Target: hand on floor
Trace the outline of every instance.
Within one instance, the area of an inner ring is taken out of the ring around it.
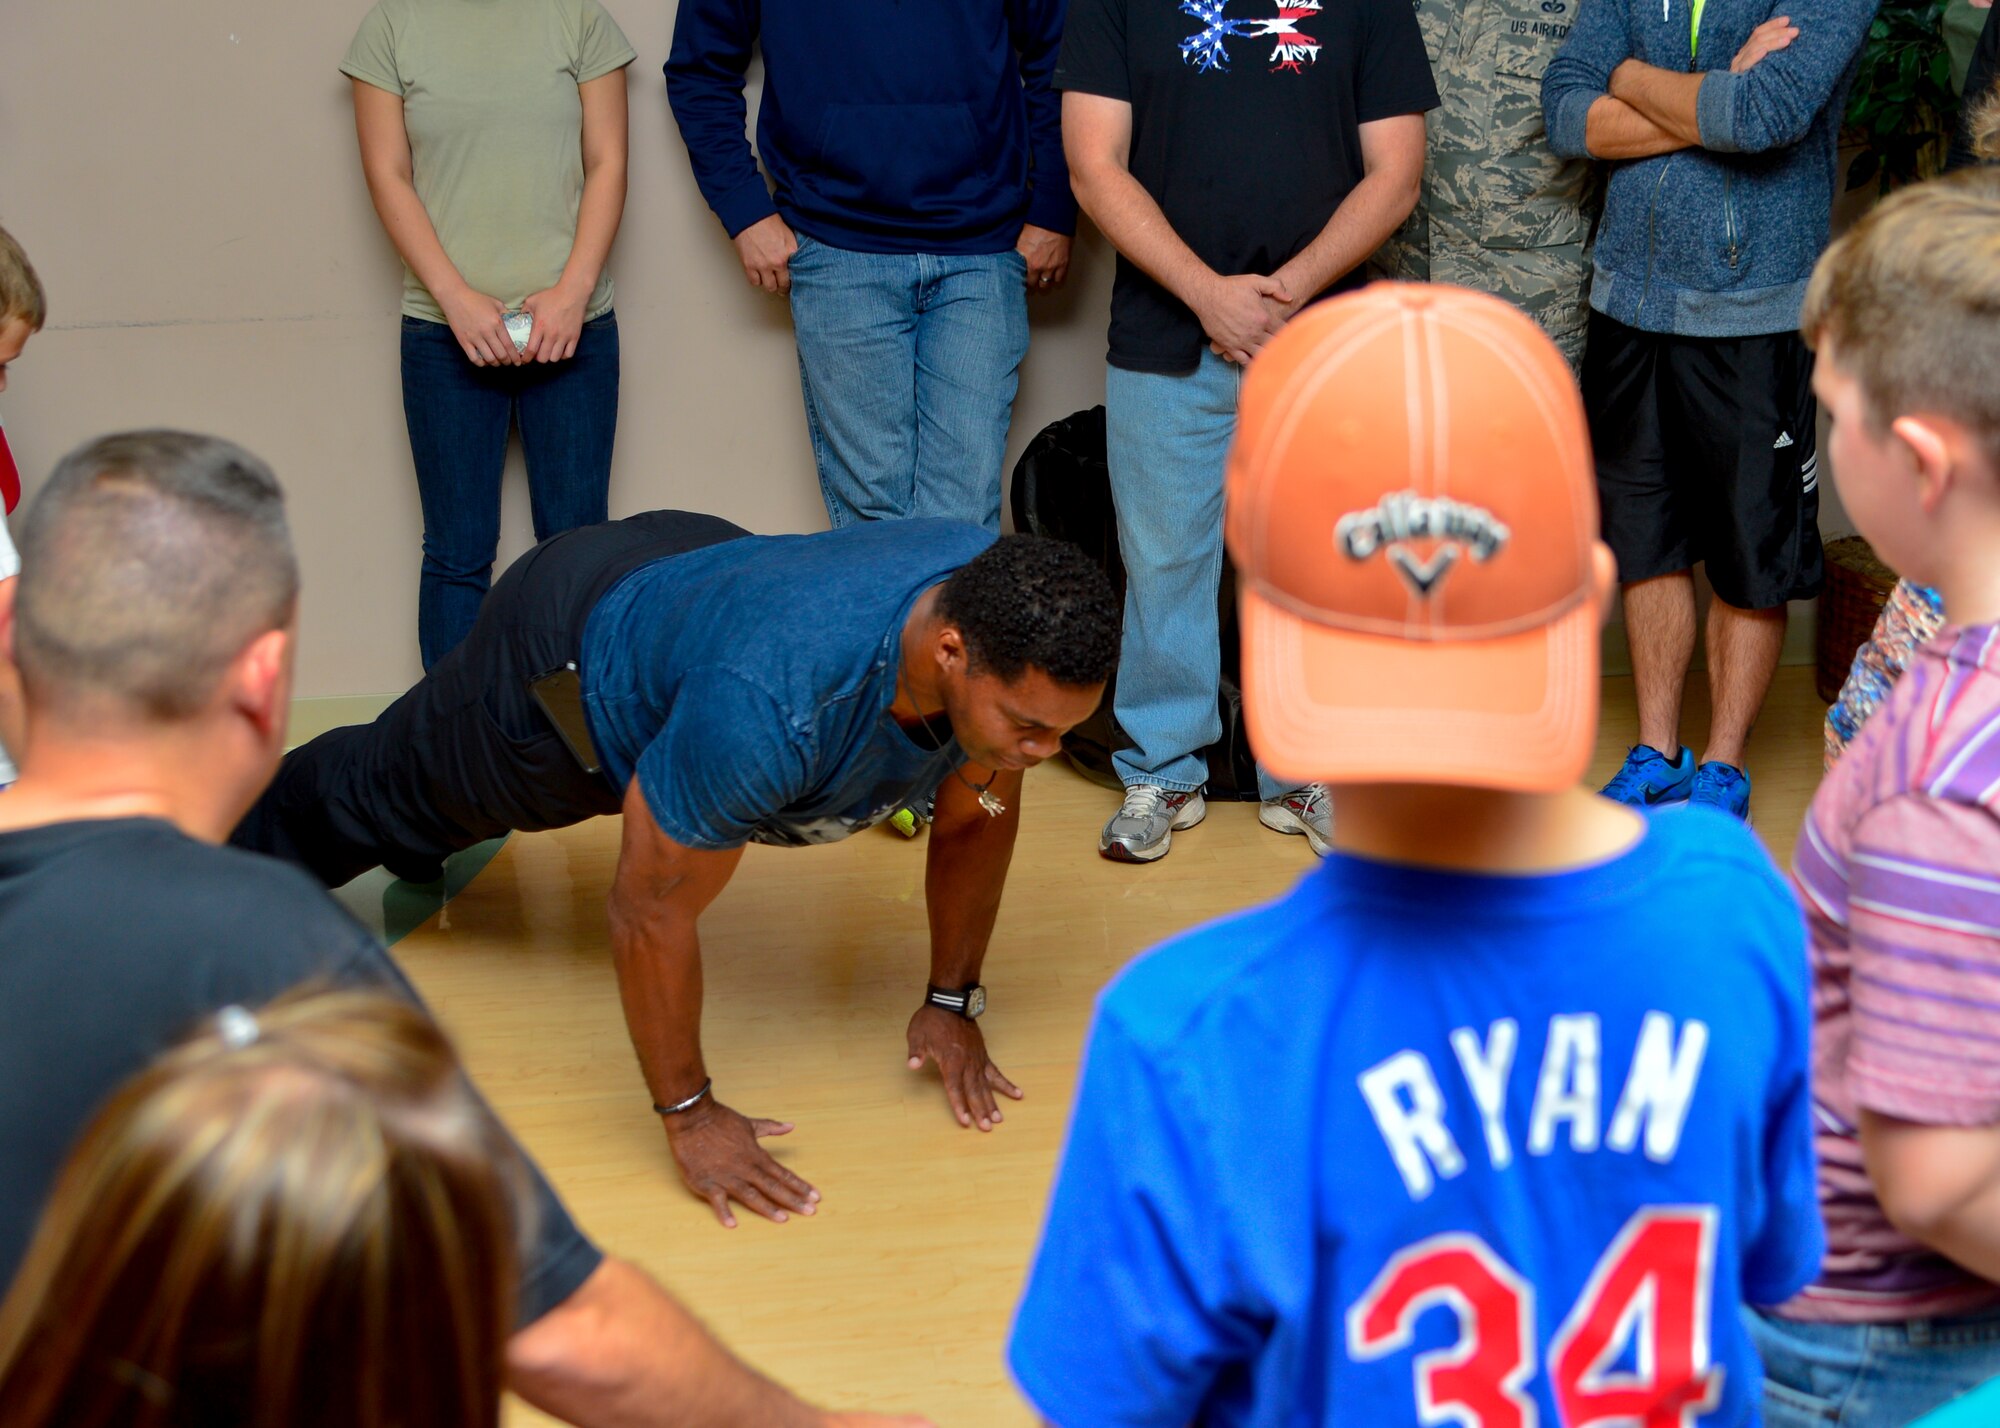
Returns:
[[[914,1014],[908,1029],[909,1069],[919,1071],[928,1060],[937,1064],[953,1113],[962,1127],[977,1124],[982,1131],[989,1131],[1004,1119],[994,1095],[996,1090],[1018,1101],[1025,1096],[991,1061],[978,1025],[952,1012],[927,1004]]]
[[[761,1118],[748,1118],[710,1097],[693,1109],[663,1118],[670,1145],[684,1182],[694,1194],[710,1203],[723,1227],[735,1228],[731,1200],[776,1222],[786,1222],[791,1212],[814,1215],[819,1197],[817,1190],[781,1165],[757,1143],[761,1137],[789,1134],[793,1124]]]

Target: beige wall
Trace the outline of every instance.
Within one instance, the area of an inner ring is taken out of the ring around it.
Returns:
[[[335,67],[370,0],[56,0],[0,0],[0,220],[24,242],[50,289],[52,322],[14,369],[1,408],[30,488],[69,447],[106,429],[164,423],[228,434],[271,460],[288,487],[306,580],[299,692],[304,697],[395,692],[417,677],[414,619],[420,524],[401,411],[397,364],[398,263],[370,208],[355,152],[347,83]],[[665,505],[713,511],[760,532],[818,529],[825,525],[805,436],[784,304],[750,289],[692,180],[659,80],[672,25],[671,5],[609,1],[641,57],[631,68],[631,198],[614,260],[625,384],[611,498],[614,515]],[[1107,245],[1086,228],[1069,290],[1033,304],[1034,332],[1008,461],[1045,422],[1102,399],[1102,358],[1112,263]],[[509,468],[501,561],[530,543],[518,452]],[[1808,658],[1808,621],[1796,618],[1788,659]],[[1848,528],[1825,481],[1828,529]],[[1606,660],[1622,668],[1622,642],[1612,633]]]
[[[14,367],[0,409],[30,487],[78,441],[117,427],[164,423],[227,434],[272,461],[287,487],[307,583],[298,692],[311,696],[399,690],[417,677],[414,619],[420,524],[400,404],[397,358],[398,263],[370,208],[355,150],[347,80],[335,68],[369,0],[55,0],[0,0],[0,219],[25,245],[50,291],[51,323]],[[659,77],[673,23],[671,4],[607,0],[641,57],[631,68],[631,196],[614,260],[623,357],[620,427],[611,498],[614,515],[668,505],[716,512],[760,532],[824,527],[802,416],[785,304],[748,288],[721,229],[698,196]],[[1013,451],[1048,420],[1099,401],[1111,254],[1094,236],[1083,245],[1069,291],[1034,304],[1034,339],[1017,408]],[[518,453],[509,474],[502,561],[530,542]]]

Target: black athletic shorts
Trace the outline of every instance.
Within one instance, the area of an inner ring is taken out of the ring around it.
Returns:
[[[232,835],[232,843],[300,864],[333,888],[378,865],[418,882],[437,877],[444,856],[506,832],[560,828],[621,808],[623,790],[578,763],[528,689],[531,679],[579,659],[586,626],[597,603],[621,578],[647,563],[748,534],[718,517],[661,510],[552,536],[519,558],[490,589],[466,638],[374,723],[333,730],[288,753],[270,787]]]
[[[1697,338],[1643,332],[1592,311],[1581,383],[1594,447],[1604,540],[1616,555],[1621,583],[1634,583],[1703,564],[1718,597],[1741,609],[1766,609],[1818,595],[1824,573],[1818,519],[1815,398],[1810,387],[1813,357],[1797,333],[1735,338]]]

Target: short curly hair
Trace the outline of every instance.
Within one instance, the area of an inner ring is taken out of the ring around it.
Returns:
[[[936,612],[962,632],[973,667],[1011,682],[1032,666],[1060,684],[1079,688],[1106,682],[1116,667],[1120,644],[1120,607],[1110,582],[1102,570],[1074,544],[1046,537],[1013,534],[1002,538],[955,573],[942,586]]]

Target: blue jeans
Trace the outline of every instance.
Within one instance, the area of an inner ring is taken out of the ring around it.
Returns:
[[[499,537],[502,479],[510,423],[519,424],[537,540],[608,519],[607,494],[616,423],[620,346],[615,316],[609,312],[584,324],[574,355],[561,363],[479,368],[467,358],[447,325],[405,317],[400,328],[404,404],[424,521],[418,619],[420,653],[426,671],[460,642],[471,627],[489,585]]]
[[[1764,1421],[1768,1428],[1899,1428],[2000,1374],[2000,1308],[1960,1317],[1864,1325],[1796,1322],[1746,1309],[1744,1315],[1765,1367]]]
[[[1019,371],[1028,343],[1024,258],[1016,251],[974,255],[874,254],[837,249],[802,235],[790,263],[791,300],[807,419],[825,505],[835,528],[866,520],[918,516],[952,517],[999,530],[1002,469]]]
[[[1224,460],[1235,430],[1241,369],[1205,350],[1198,368],[1191,374],[1142,373],[1111,366],[1107,375],[1107,455],[1120,549],[1127,573],[1122,643],[1115,697],[1115,718],[1133,743],[1112,759],[1122,782],[1186,791],[1201,787],[1209,776],[1203,751],[1219,737],[1220,651],[1217,600],[1223,557]],[[1273,798],[1291,787],[1272,779],[1259,765],[1259,794]]]

